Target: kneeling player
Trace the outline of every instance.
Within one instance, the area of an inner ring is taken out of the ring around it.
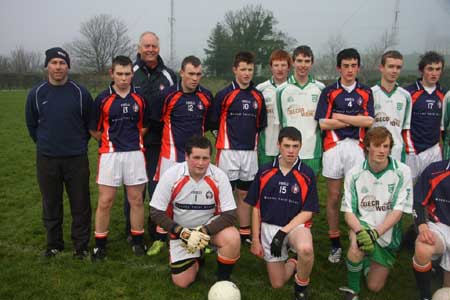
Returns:
[[[368,131],[364,139],[364,148],[367,158],[363,163],[357,165],[349,171],[345,178],[345,194],[342,204],[341,211],[345,212],[345,219],[350,229],[350,246],[347,253],[348,287],[339,288],[345,292],[345,299],[352,300],[358,299],[358,295],[360,291],[360,281],[362,271],[367,277],[366,282],[371,291],[378,292],[384,287],[389,273],[389,269],[393,266],[401,240],[401,225],[400,221],[403,213],[412,213],[412,201],[411,197],[412,183],[410,169],[404,164],[394,159],[389,157],[393,144],[393,139],[389,130],[384,127],[377,127]]]
[[[301,133],[295,127],[285,127],[280,132],[278,138],[279,157],[275,159],[273,163],[263,165],[259,170],[245,200],[249,204],[253,206],[252,231],[252,239],[251,252],[256,255],[266,260],[269,277],[272,287],[281,288],[291,277],[295,272],[295,299],[307,299],[307,288],[314,261],[313,243],[310,229],[312,216],[319,211],[318,198],[314,172],[299,159],[298,155],[301,148]],[[299,256],[299,260],[293,259],[288,259],[288,246],[295,250]]]
[[[418,227],[419,234],[416,241],[415,248],[415,253],[413,259],[413,266],[418,287],[420,291],[421,299],[431,299],[431,273],[432,265],[431,260],[443,257],[440,264],[444,270],[444,286],[449,287],[450,283],[450,199],[450,160],[445,160],[431,164],[423,172],[414,188],[414,200],[415,222]],[[427,222],[425,215],[425,207],[431,220]]]
[[[234,226],[236,222],[236,206],[233,196],[231,186],[225,173],[210,163],[212,148],[211,144],[207,138],[194,136],[186,142],[186,161],[178,164],[167,170],[160,179],[150,203],[150,214],[155,223],[170,233],[170,263],[172,274],[172,279],[175,285],[186,288],[195,280],[199,267],[202,251],[210,241],[217,248],[218,280],[229,280],[233,267],[240,255],[240,236],[238,231]]]

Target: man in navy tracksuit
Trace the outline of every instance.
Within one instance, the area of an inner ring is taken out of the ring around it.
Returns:
[[[43,220],[47,233],[47,249],[42,253],[46,257],[53,257],[64,249],[62,224],[63,218],[63,186],[65,186],[70,203],[72,219],[72,238],[74,246],[74,257],[82,259],[88,255],[87,249],[89,241],[91,222],[91,211],[89,185],[89,166],[87,154],[87,149],[89,137],[88,126],[90,112],[93,101],[91,96],[86,89],[68,78],[68,71],[70,67],[70,59],[68,53],[61,48],[57,47],[46,50],[45,66],[48,72],[48,80],[40,83],[33,88],[29,93],[26,104],[26,123],[30,136],[36,144],[37,152],[36,156],[37,178],[42,196],[43,210]]]

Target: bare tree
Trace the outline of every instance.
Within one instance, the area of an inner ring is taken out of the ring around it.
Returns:
[[[339,51],[343,49],[347,43],[341,34],[338,33],[330,36],[325,45],[325,50],[316,60],[315,58],[314,68],[317,78],[324,80],[329,80],[337,78],[338,74],[336,70],[336,57]]]
[[[68,47],[72,56],[76,60],[78,65],[82,70],[100,73],[106,73],[110,65],[113,58],[118,55],[125,55],[129,56],[133,51],[134,47],[128,35],[128,29],[125,23],[118,18],[105,14],[101,14],[91,18],[81,24],[80,33],[82,38],[74,40]]]
[[[9,72],[9,58],[4,56],[0,55],[0,73],[5,73]]]
[[[361,79],[366,80],[373,78],[378,76],[377,70],[381,60],[382,54],[396,45],[396,35],[390,31],[386,29],[381,35],[379,39],[374,41],[362,54],[361,57],[362,65],[361,69],[360,74]]]
[[[39,53],[32,51],[27,51],[21,46],[11,51],[8,65],[9,67],[9,71],[15,73],[24,73],[37,72],[41,70],[43,66],[42,65],[41,55]]]

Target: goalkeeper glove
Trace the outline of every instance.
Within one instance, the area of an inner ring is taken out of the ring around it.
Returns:
[[[286,233],[280,229],[275,235],[272,240],[270,247],[271,255],[275,257],[281,257],[281,252],[284,240],[287,234],[288,233]]]

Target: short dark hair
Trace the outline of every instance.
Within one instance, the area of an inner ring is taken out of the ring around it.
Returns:
[[[347,48],[342,50],[337,54],[337,67],[341,67],[342,60],[347,59],[356,59],[359,67],[361,63],[361,60],[359,52],[354,48]]]
[[[297,128],[288,126],[281,129],[278,136],[278,142],[280,145],[284,137],[294,141],[299,141],[301,144],[302,140],[302,136],[301,133]]]
[[[304,55],[302,56],[310,57],[312,62],[314,62],[314,57],[312,49],[309,46],[305,45],[301,45],[294,49],[292,56],[293,61],[295,61],[296,57],[300,54]]]
[[[364,147],[364,151],[367,155],[368,150],[367,149],[369,148],[371,143],[372,143],[377,146],[384,142],[388,137],[389,139],[390,145],[390,149],[392,149],[394,142],[391,132],[385,127],[381,126],[377,126],[379,127],[373,127],[367,131],[367,132],[364,137],[363,142]]]
[[[194,135],[187,140],[185,149],[186,153],[188,156],[192,153],[192,149],[195,148],[205,149],[209,149],[210,155],[212,154],[212,145],[208,138],[207,138],[203,136]]]
[[[201,65],[201,61],[198,57],[191,55],[184,58],[181,64],[181,70],[184,70],[187,64],[191,64],[195,67],[197,67]]]
[[[387,59],[390,58],[403,60],[403,56],[399,51],[395,50],[389,50],[382,55],[381,60],[381,65],[384,66],[386,62]]]
[[[252,52],[246,51],[241,51],[235,54],[233,65],[236,69],[238,67],[240,62],[244,62],[248,64],[254,64],[255,62],[255,56]]]
[[[131,60],[128,56],[121,55],[117,55],[119,56],[114,57],[112,61],[112,66],[111,68],[113,71],[116,65],[126,66],[130,65],[131,67],[133,64]]]
[[[424,72],[423,71],[426,65],[434,63],[438,63],[441,62],[442,64],[442,68],[444,67],[445,61],[444,57],[440,54],[434,51],[427,51],[427,52],[423,54],[420,58],[418,65],[418,68],[420,72]]]

